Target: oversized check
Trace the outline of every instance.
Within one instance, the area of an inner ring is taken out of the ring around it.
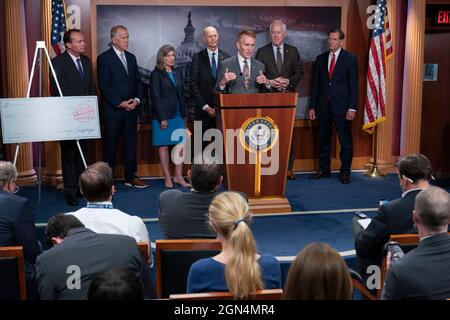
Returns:
[[[72,96],[70,97],[21,98],[15,99],[0,99],[1,122],[3,142],[5,144],[33,142],[84,139],[90,139],[101,138],[98,105],[96,96]]]

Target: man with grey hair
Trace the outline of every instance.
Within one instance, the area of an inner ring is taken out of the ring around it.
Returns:
[[[40,253],[41,249],[37,239],[36,230],[34,222],[34,216],[31,210],[28,200],[15,194],[18,189],[16,182],[18,174],[14,165],[10,162],[0,161],[0,246],[23,246],[23,251],[26,264],[27,290],[29,298],[34,298],[36,289],[33,287],[34,283],[34,266],[37,257]]]
[[[210,128],[215,128],[216,126],[215,110],[213,105],[214,99],[213,93],[215,84],[217,80],[217,72],[223,60],[229,57],[227,53],[218,48],[219,36],[217,29],[212,26],[208,26],[203,29],[203,40],[206,46],[205,49],[195,54],[192,59],[191,84],[192,93],[195,104],[195,108],[196,120],[202,121],[202,134]]]
[[[418,247],[409,252],[400,260],[390,263],[391,253],[387,255],[388,271],[383,295],[383,299],[389,300],[410,299],[435,299],[444,300],[450,298],[450,236],[447,232],[450,220],[450,195],[446,190],[432,186],[418,193],[416,199],[413,220],[417,228],[420,240]]]
[[[129,36],[127,28],[121,25],[116,25],[111,28],[111,48],[98,56],[98,85],[103,101],[103,122],[104,126],[103,141],[103,153],[104,159],[109,165],[114,173],[116,161],[116,150],[120,136],[123,136],[123,150],[125,185],[137,188],[145,188],[149,186],[136,176],[137,166],[136,154],[137,132],[137,108],[143,98],[143,90],[138,69],[136,57],[131,53],[127,51],[129,42]]]
[[[286,24],[280,20],[274,20],[269,27],[272,42],[258,49],[256,55],[256,59],[262,62],[265,66],[265,73],[270,82],[272,88],[271,92],[295,92],[297,87],[303,76],[303,65],[297,48],[284,42],[286,35]],[[295,180],[295,176],[293,172],[294,152],[294,146],[292,143],[288,166],[288,179]]]

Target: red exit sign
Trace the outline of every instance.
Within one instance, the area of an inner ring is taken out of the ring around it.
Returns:
[[[450,25],[450,4],[428,4],[426,9],[426,13],[427,17],[431,23],[431,27],[435,27],[440,29],[442,28],[446,30]]]
[[[436,23],[439,25],[450,25],[450,11],[438,11],[436,15]]]

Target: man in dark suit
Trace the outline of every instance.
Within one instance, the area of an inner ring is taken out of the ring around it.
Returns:
[[[88,229],[74,216],[60,214],[49,219],[46,231],[46,240],[56,246],[42,253],[37,259],[36,267],[39,295],[42,300],[77,300],[86,299],[90,284],[97,274],[113,269],[128,269],[135,274],[143,285],[144,273],[144,262],[134,239],[128,236],[113,234],[98,234]]]
[[[217,238],[216,234],[209,225],[208,220],[208,209],[212,200],[217,194],[223,179],[222,172],[222,166],[215,163],[198,163],[194,161],[191,168],[188,172],[188,176],[192,184],[192,189],[189,193],[184,193],[179,190],[167,190],[160,194],[159,199],[159,207],[160,215],[159,220],[165,239],[197,238]]]
[[[16,185],[17,171],[14,165],[10,162],[0,161],[0,246],[23,246],[23,250],[26,267],[26,279],[28,298],[33,299],[37,298],[34,267],[36,261],[36,257],[40,254],[41,248],[37,238],[36,230],[34,222],[34,216],[31,210],[28,200],[15,194],[18,190],[18,186]]]
[[[270,33],[272,42],[257,50],[256,59],[264,63],[266,69],[265,74],[270,81],[271,87],[273,92],[295,92],[298,84],[303,76],[303,65],[298,52],[297,48],[283,42],[286,36],[286,25],[280,20],[274,20],[270,26]],[[288,179],[295,180],[295,176],[292,170],[295,155],[294,150],[294,146],[292,143],[288,166]]]
[[[202,135],[208,129],[216,127],[215,109],[213,104],[214,100],[213,92],[217,79],[217,72],[223,60],[229,57],[229,55],[218,48],[219,35],[216,28],[212,26],[204,27],[203,34],[203,40],[207,48],[195,54],[192,59],[191,84],[192,93],[195,100],[195,109],[196,119],[202,121]]]
[[[252,31],[247,30],[239,32],[237,42],[238,54],[222,61],[218,74],[218,80],[216,84],[216,90],[223,92],[240,94],[245,93],[254,93],[263,92],[270,89],[270,83],[264,74],[265,70],[264,64],[252,57],[255,45],[256,34]]]
[[[444,300],[450,298],[450,236],[447,232],[450,219],[450,195],[446,190],[431,186],[417,194],[413,216],[413,221],[417,228],[420,242],[416,248],[406,254],[402,259],[391,262],[391,254],[388,254],[387,259],[388,270],[386,278],[383,299],[390,300],[432,300]]]
[[[136,174],[137,169],[136,152],[137,130],[137,108],[143,98],[143,92],[137,64],[136,57],[127,51],[129,40],[129,35],[125,26],[117,25],[112,27],[110,34],[111,38],[111,48],[98,56],[98,86],[103,99],[104,133],[103,141],[104,147],[104,159],[110,166],[114,173],[116,161],[116,149],[120,135],[123,137],[123,149],[125,185],[138,188],[144,188],[149,187]]]
[[[432,169],[431,164],[425,156],[420,154],[412,154],[400,160],[398,164],[400,185],[403,193],[401,198],[390,201],[385,204],[380,205],[378,215],[372,219],[368,226],[364,231],[358,221],[358,217],[356,215],[353,220],[353,230],[355,242],[357,270],[364,279],[371,275],[367,273],[367,267],[371,265],[381,265],[384,245],[388,242],[391,234],[416,233],[413,222],[412,217],[416,196],[420,191],[429,187],[429,181],[432,175]]]
[[[329,51],[322,54],[317,57],[313,79],[311,97],[309,111],[309,116],[311,120],[319,119],[319,139],[320,143],[319,160],[319,171],[309,177],[311,179],[318,179],[330,176],[330,160],[332,124],[334,123],[341,147],[340,154],[341,165],[340,170],[340,179],[343,184],[348,184],[350,180],[351,167],[353,152],[351,125],[356,114],[357,104],[358,78],[358,66],[357,57],[340,47],[345,36],[343,32],[339,29],[334,29],[328,33],[328,43]]]
[[[90,59],[83,54],[86,52],[86,43],[83,35],[79,29],[70,29],[64,34],[63,39],[66,49],[62,54],[52,59],[52,64],[55,70],[58,82],[63,96],[81,96],[96,95],[95,89],[92,76],[92,67]],[[78,178],[85,168],[78,148],[75,140],[66,140],[60,141],[62,170],[64,187],[64,192],[67,204],[74,206],[78,205],[77,196],[81,197],[78,187]],[[53,77],[51,75],[52,90],[54,95],[59,95],[58,89]],[[83,140],[79,142],[86,157],[86,146]]]

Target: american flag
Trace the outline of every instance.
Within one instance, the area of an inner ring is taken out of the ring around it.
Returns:
[[[64,0],[52,0],[52,27],[51,36],[52,54],[51,52],[52,57],[60,55],[64,46],[62,36],[67,29],[66,14],[65,5]]]
[[[378,0],[375,18],[375,23],[371,38],[369,52],[369,58],[367,78],[367,93],[365,101],[364,123],[363,130],[372,133],[374,127],[380,122],[385,120],[386,85],[386,71],[385,60],[391,56],[393,52],[391,35],[389,27],[388,13],[386,5],[386,0]]]

